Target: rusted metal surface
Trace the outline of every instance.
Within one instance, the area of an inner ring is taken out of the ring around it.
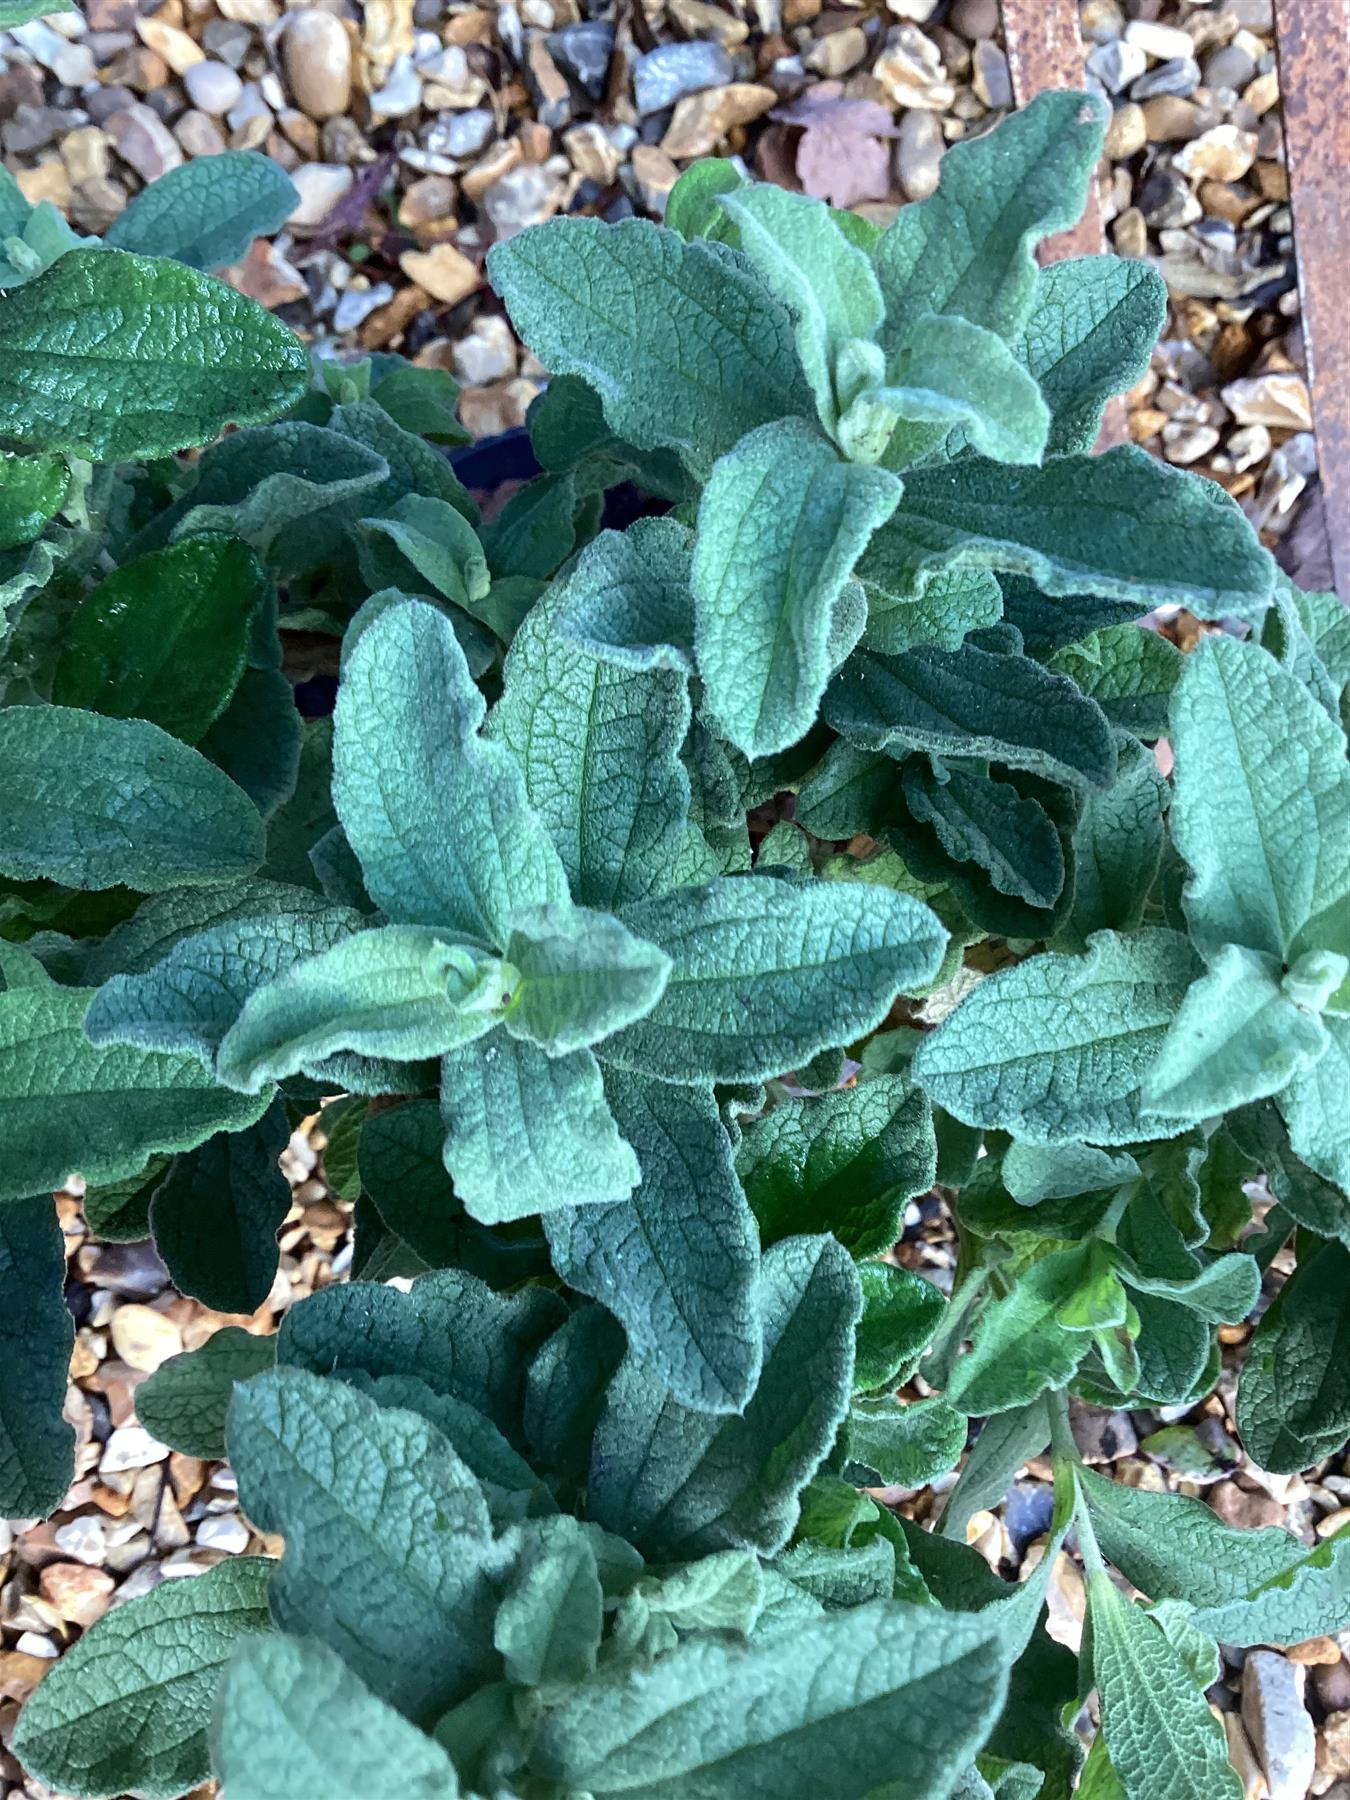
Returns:
[[[1021,107],[1045,89],[1082,88],[1084,77],[1084,48],[1080,33],[1078,0],[1001,0],[1005,41],[1016,103]],[[1044,240],[1039,252],[1041,262],[1099,253],[1105,248],[1095,182],[1092,184],[1084,216],[1072,229]]]
[[[1277,26],[1279,70],[1299,272],[1304,342],[1332,567],[1338,593],[1350,605],[1350,334],[1345,323],[1350,287],[1350,0],[1277,0]]]
[[[1082,87],[1084,71],[1084,45],[1080,34],[1078,0],[1002,0],[1004,35],[1016,102],[1023,105],[1046,89]],[[1095,180],[1090,185],[1087,205],[1080,221],[1072,229],[1043,240],[1038,252],[1041,263],[1100,253],[1106,248]],[[1128,441],[1128,423],[1124,400],[1116,395],[1108,401],[1096,448],[1100,450]]]

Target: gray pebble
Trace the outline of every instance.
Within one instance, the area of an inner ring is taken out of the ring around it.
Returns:
[[[989,40],[983,40],[975,46],[973,61],[973,83],[977,97],[993,110],[1011,106],[1013,98],[1011,80],[1006,54],[997,44]]]
[[[1000,9],[997,0],[955,0],[948,18],[951,29],[971,42],[993,37],[997,34],[1000,24]]]
[[[1214,51],[1205,64],[1205,81],[1210,88],[1224,88],[1240,92],[1254,78],[1257,71],[1255,59],[1240,45],[1229,44]]]
[[[473,156],[482,150],[493,134],[494,124],[492,113],[484,109],[471,109],[463,112],[443,114],[423,134],[423,147],[437,155],[458,158]]]
[[[1130,98],[1139,101],[1161,95],[1188,96],[1199,85],[1201,77],[1199,65],[1192,57],[1172,59],[1159,65],[1135,81],[1130,90]]]
[[[247,26],[241,23],[219,18],[212,18],[202,27],[201,46],[208,54],[236,69],[242,64],[252,43],[252,35]]]
[[[194,106],[203,112],[214,117],[224,116],[236,105],[242,95],[242,84],[237,73],[224,62],[203,61],[187,69],[182,77],[184,85]]]
[[[735,79],[734,63],[724,48],[712,42],[696,40],[662,45],[636,60],[633,72],[635,102],[640,115],[645,116],[670,108],[682,95],[728,84]]]
[[[1117,39],[1094,47],[1085,59],[1088,71],[1100,81],[1109,94],[1119,93],[1144,74],[1147,64],[1146,55],[1141,48],[1122,39]]]
[[[548,37],[548,48],[559,66],[574,78],[591,99],[599,100],[603,95],[615,38],[615,26],[599,20],[585,20],[566,26]]]

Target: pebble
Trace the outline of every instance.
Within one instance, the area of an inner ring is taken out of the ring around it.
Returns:
[[[95,1623],[107,1610],[114,1588],[113,1579],[105,1570],[79,1562],[59,1562],[47,1565],[39,1576],[39,1592],[64,1622],[86,1628]]]
[[[408,250],[400,256],[400,266],[407,277],[425,290],[434,300],[447,305],[456,304],[478,288],[482,281],[481,272],[471,260],[449,243],[439,243],[424,251]]]
[[[484,194],[482,203],[499,239],[507,238],[551,216],[557,209],[562,195],[557,172],[548,165],[523,163],[504,173]]]
[[[293,229],[314,230],[351,188],[355,177],[350,167],[332,164],[308,163],[291,172],[290,178],[300,198],[287,222]]]
[[[1324,1721],[1318,1747],[1317,1768],[1319,1777],[1324,1775],[1334,1779],[1350,1775],[1350,1709],[1331,1713]]]
[[[201,41],[207,54],[236,69],[243,63],[253,41],[251,33],[246,26],[224,18],[211,18],[202,26]]]
[[[1240,93],[1258,73],[1256,59],[1242,45],[1230,44],[1217,49],[1205,60],[1204,73],[1206,85],[1212,88],[1223,88]]]
[[[356,329],[375,311],[392,301],[395,291],[389,282],[379,282],[371,285],[360,286],[350,285],[341,296],[333,314],[334,329],[341,333]]]
[[[978,97],[989,109],[1003,109],[1011,106],[1013,98],[1011,79],[1006,53],[995,43],[986,39],[975,46],[973,57],[973,86]]]
[[[731,57],[721,45],[706,40],[661,45],[637,59],[633,68],[634,101],[640,117],[663,111],[687,94],[728,84],[734,79],[735,69]]]
[[[182,77],[191,68],[205,59],[205,53],[187,32],[159,17],[137,19],[136,29],[142,43],[160,57],[176,75]]]
[[[622,154],[602,125],[592,120],[575,126],[562,134],[562,146],[574,168],[584,177],[595,182],[601,187],[607,187],[616,179],[622,162]]]
[[[1257,133],[1240,130],[1235,124],[1221,124],[1203,133],[1188,143],[1175,157],[1174,166],[1192,178],[1210,178],[1224,182],[1236,181],[1247,173],[1256,158]]]
[[[1189,141],[1200,135],[1206,126],[1207,112],[1194,101],[1178,95],[1163,95],[1148,100],[1140,109],[1143,116],[1147,140],[1153,142]]]
[[[894,156],[896,176],[907,199],[918,202],[928,197],[937,189],[941,159],[945,151],[946,143],[938,114],[921,109],[911,109],[901,116]]]
[[[417,108],[422,100],[422,80],[410,54],[397,58],[387,81],[370,96],[371,113],[377,118],[403,117]],[[345,100],[343,106],[333,108],[334,113],[345,111]]]
[[[157,115],[146,103],[136,103],[110,116],[105,124],[120,157],[148,184],[183,163],[183,151]]]
[[[1266,1650],[1252,1650],[1243,1665],[1241,1710],[1243,1722],[1265,1773],[1271,1800],[1305,1800],[1315,1769],[1316,1741],[1313,1723],[1303,1702],[1301,1671],[1280,1654]]]
[[[144,1428],[138,1425],[124,1425],[113,1431],[105,1444],[98,1469],[102,1476],[140,1469],[162,1461],[169,1455],[168,1447],[152,1437]]]
[[[1140,101],[1161,95],[1173,94],[1186,96],[1194,92],[1200,81],[1200,65],[1192,58],[1180,58],[1159,65],[1133,83],[1130,90],[1131,98]]]
[[[567,26],[548,37],[549,51],[560,67],[573,77],[588,96],[597,101],[603,96],[615,39],[615,26],[599,20],[584,20]]]
[[[1234,1481],[1225,1481],[1216,1485],[1207,1496],[1209,1504],[1224,1523],[1246,1529],[1256,1529],[1263,1526],[1284,1524],[1285,1510],[1280,1503],[1267,1494],[1249,1492]]]
[[[194,107],[213,117],[224,117],[238,102],[242,93],[242,83],[236,71],[223,62],[204,60],[189,68],[183,78],[184,86]]]
[[[818,39],[803,59],[804,66],[831,79],[843,76],[858,66],[866,57],[869,46],[867,36],[860,26],[850,25],[842,29],[826,33]]]
[[[713,154],[731,129],[760,117],[774,105],[778,97],[774,88],[747,83],[733,83],[726,86],[684,96],[676,105],[671,122],[661,142],[661,149],[676,162]]]
[[[466,158],[478,154],[493,136],[494,122],[492,114],[484,109],[470,109],[439,119],[429,128],[424,137],[425,147],[434,154],[455,158]]]
[[[196,1530],[196,1542],[202,1547],[218,1550],[227,1555],[238,1555],[247,1549],[251,1536],[248,1526],[236,1512],[209,1516],[201,1521]]]
[[[515,339],[505,319],[489,314],[480,318],[471,332],[453,346],[452,359],[454,375],[462,384],[480,386],[514,377],[517,369],[517,352]]]
[[[112,140],[108,133],[96,126],[91,125],[69,131],[62,140],[60,148],[62,158],[73,185],[77,189],[90,182],[105,179],[109,173]]]
[[[1240,425],[1260,425],[1283,430],[1306,431],[1311,429],[1311,407],[1307,385],[1302,377],[1294,373],[1271,373],[1233,381],[1221,390],[1221,398]]]
[[[115,1353],[134,1370],[151,1373],[183,1349],[182,1337],[177,1325],[163,1313],[145,1305],[133,1303],[119,1307],[113,1315],[110,1336]]]
[[[997,0],[955,0],[949,15],[949,23],[953,31],[972,42],[995,36],[1001,25],[1000,10]]]
[[[1147,125],[1143,108],[1136,103],[1128,101],[1114,109],[1105,137],[1105,153],[1111,160],[1125,160],[1140,151],[1148,140]]]
[[[948,78],[939,47],[915,26],[902,26],[890,34],[887,48],[874,64],[873,74],[885,90],[888,97],[897,107],[913,107],[942,112],[951,107],[956,97],[955,87]]]
[[[63,86],[79,89],[95,81],[97,74],[92,53],[86,44],[69,40],[41,20],[34,20],[10,28],[9,36],[25,49],[43,67],[49,70]]]
[[[1220,432],[1212,426],[1188,421],[1170,421],[1161,432],[1165,459],[1176,465],[1188,465],[1209,454],[1220,442]]]
[[[1142,47],[1125,39],[1115,39],[1094,47],[1087,56],[1086,65],[1088,72],[1097,78],[1111,95],[1119,93],[1144,74],[1148,59]]]
[[[95,1567],[102,1565],[107,1549],[107,1537],[105,1524],[101,1518],[92,1515],[78,1516],[55,1528],[53,1538],[54,1545],[63,1555],[88,1566]]]
[[[938,9],[939,0],[887,0],[887,9],[902,20],[921,24],[926,23]]]
[[[664,214],[667,199],[679,175],[678,167],[664,151],[655,145],[638,144],[633,150],[630,161],[631,172],[642,204],[646,210],[659,218]]]
[[[1132,20],[1125,28],[1124,41],[1142,52],[1150,60],[1164,62],[1192,57],[1194,46],[1191,36],[1182,29],[1143,20]]]
[[[283,41],[283,62],[292,93],[299,107],[318,122],[344,112],[350,103],[352,84],[352,53],[349,35],[339,19],[315,6],[291,15]]]

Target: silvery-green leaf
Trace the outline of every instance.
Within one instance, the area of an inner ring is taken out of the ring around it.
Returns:
[[[63,1414],[75,1324],[64,1302],[65,1267],[64,1238],[49,1193],[0,1204],[0,1359],[6,1374],[0,1389],[0,1515],[17,1518],[42,1516],[55,1510],[74,1478],[74,1433]]]
[[[110,226],[102,240],[110,247],[156,257],[169,257],[197,269],[216,269],[243,259],[254,237],[269,235],[281,228],[299,203],[299,194],[281,167],[266,156],[253,151],[228,150],[171,168],[139,193]]]
[[[1074,889],[1071,909],[1056,938],[1056,947],[1079,948],[1098,930],[1131,931],[1140,925],[1160,867],[1165,841],[1164,810],[1171,795],[1152,754],[1144,745],[1122,733],[1117,736],[1118,757],[1115,778],[1109,787],[1086,794],[1073,835]]]
[[[1350,1254],[1340,1242],[1329,1242],[1305,1256],[1262,1318],[1252,1340],[1239,1385],[1236,1420],[1245,1448],[1261,1467],[1277,1473],[1301,1471],[1338,1446],[1350,1431]]]
[[[1051,415],[1037,385],[1000,335],[955,313],[947,315],[934,312],[920,318],[909,326],[904,344],[892,358],[878,398],[898,421],[882,456],[886,468],[901,471],[937,450],[955,430],[978,451],[1002,463],[1038,463],[1045,447]]]
[[[494,1621],[494,1642],[503,1656],[507,1677],[520,1686],[537,1687],[544,1683],[581,1683],[594,1671],[603,1625],[603,1595],[593,1544],[585,1526],[567,1515],[529,1522],[522,1528],[520,1553]]]
[[[508,1031],[556,1056],[591,1046],[647,1013],[660,997],[671,972],[670,958],[631,933],[615,917],[568,904],[525,908],[514,913],[505,955],[506,964],[519,977],[505,1021]]]
[[[1321,1019],[1329,1041],[1326,1051],[1312,1067],[1297,1075],[1279,1099],[1279,1108],[1285,1119],[1294,1151],[1309,1168],[1350,1195],[1350,1018],[1328,1012]]]
[[[221,1460],[225,1455],[225,1420],[235,1383],[248,1380],[274,1365],[277,1339],[272,1335],[257,1335],[234,1325],[217,1330],[196,1349],[175,1355],[150,1374],[136,1391],[137,1418],[157,1440],[190,1457]]]

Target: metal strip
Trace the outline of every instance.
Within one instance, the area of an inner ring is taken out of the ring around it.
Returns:
[[[1277,27],[1280,80],[1298,266],[1307,375],[1312,399],[1322,493],[1334,581],[1342,600],[1350,606],[1350,334],[1344,322],[1350,285],[1350,111],[1350,0],[1277,0]]]

